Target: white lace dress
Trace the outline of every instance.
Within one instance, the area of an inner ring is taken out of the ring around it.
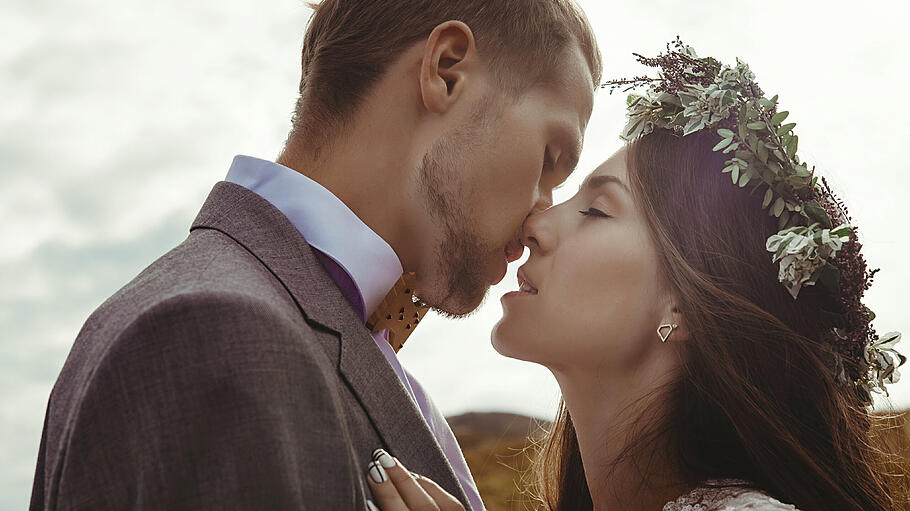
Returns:
[[[662,511],[738,511],[742,510],[763,511],[799,511],[796,507],[790,504],[786,504],[758,490],[741,487],[746,485],[744,481],[732,480],[709,481],[709,482],[680,497],[675,501],[665,504]]]

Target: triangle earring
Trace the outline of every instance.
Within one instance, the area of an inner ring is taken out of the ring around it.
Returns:
[[[657,332],[661,340],[661,342],[665,343],[671,334],[674,329],[678,328],[678,324],[663,324],[658,327]]]

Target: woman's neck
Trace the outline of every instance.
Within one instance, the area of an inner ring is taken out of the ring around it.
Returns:
[[[636,510],[660,510],[663,505],[689,490],[678,472],[676,460],[667,458],[666,439],[660,438],[658,443],[644,442],[631,452],[625,452],[634,440],[652,426],[663,410],[651,394],[656,387],[654,381],[631,380],[619,381],[615,378],[604,377],[605,371],[597,371],[593,374],[567,374],[554,371],[575,429],[589,490],[596,511]]]

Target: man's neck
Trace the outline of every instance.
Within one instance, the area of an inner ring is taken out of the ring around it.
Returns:
[[[344,144],[335,147],[318,159],[312,158],[305,149],[292,141],[279,157],[277,162],[298,172],[317,182],[335,195],[363,222],[390,245],[405,268],[412,259],[411,248],[408,243],[410,227],[407,221],[407,210],[405,206],[408,184],[407,163],[382,141],[359,136],[356,144]]]

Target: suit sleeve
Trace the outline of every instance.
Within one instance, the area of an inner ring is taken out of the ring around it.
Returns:
[[[69,433],[69,444],[61,462],[56,509],[284,509],[360,509],[359,471],[347,454],[349,442],[335,387],[330,384],[332,365],[320,347],[306,342],[300,328],[263,305],[243,296],[191,296],[177,297],[148,309],[125,330],[109,350],[87,387]]]

